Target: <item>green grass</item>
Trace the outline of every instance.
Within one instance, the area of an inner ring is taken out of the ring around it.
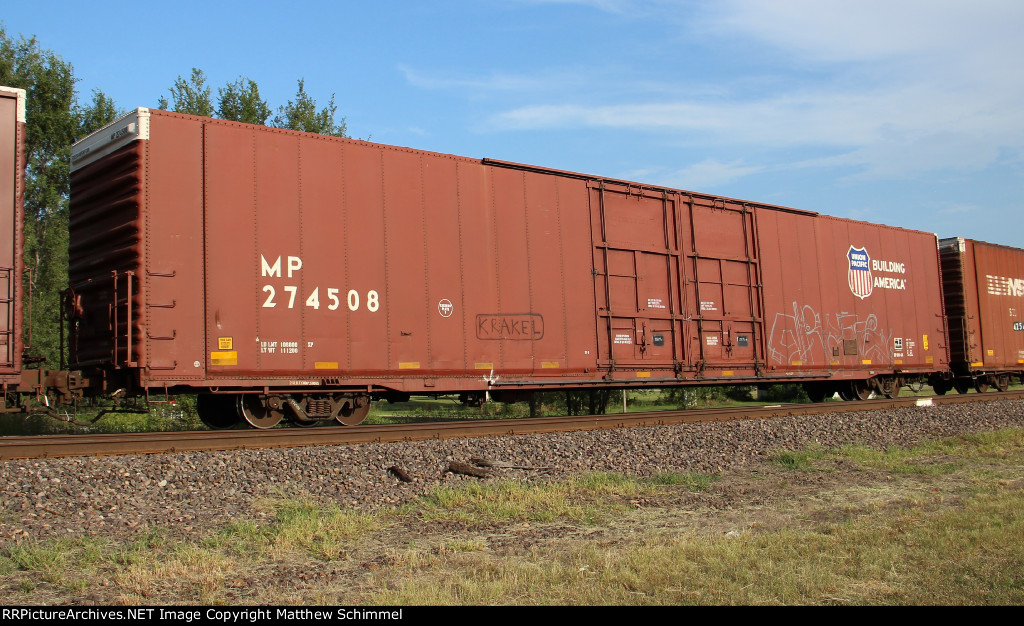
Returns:
[[[909,449],[896,447],[880,450],[858,445],[848,445],[836,450],[826,450],[820,446],[813,445],[801,450],[778,450],[769,455],[770,460],[788,469],[799,470],[816,469],[822,467],[816,461],[835,461],[842,460],[866,468],[883,468],[896,473],[931,475],[951,473],[963,465],[963,460],[990,457],[1017,462],[1024,461],[1024,456],[1020,452],[1024,447],[1024,431],[1009,429],[968,435],[952,439],[943,439],[922,444]],[[951,458],[935,461],[938,456]]]
[[[511,481],[498,481],[490,483],[472,483],[463,486],[435,488],[420,498],[418,514],[424,521],[438,521],[457,522],[471,527],[495,523],[564,521],[591,524],[628,508],[621,500],[626,497],[656,493],[665,487],[683,486],[690,490],[706,490],[713,480],[713,476],[698,474],[660,474],[647,478],[630,477],[618,473],[598,472],[583,475],[564,482],[527,484]]]
[[[821,459],[826,458],[827,452],[823,449],[817,446],[813,446],[809,448],[800,450],[783,450],[771,453],[768,459],[788,469],[795,470],[805,470],[814,467],[814,461]]]
[[[441,555],[417,564],[417,569],[388,579],[393,586],[366,598],[372,604],[569,604],[578,605],[707,604],[907,604],[1021,604],[1024,600],[1024,547],[1017,537],[1024,528],[1024,504],[1019,493],[1003,492],[974,496],[959,509],[926,515],[911,504],[885,513],[843,522],[728,537],[691,533],[672,536],[648,535],[624,545],[579,544],[556,550],[541,547],[513,557],[474,553]]]
[[[1010,605],[1024,603],[1024,543],[1018,540],[1024,528],[1024,431],[1010,430],[941,441],[907,450],[894,448],[880,453],[855,446],[836,450],[813,449],[782,455],[795,471],[816,472],[819,460],[841,461],[857,467],[891,470],[936,465],[936,457],[952,456],[964,462],[938,463],[944,470],[926,475],[950,480],[922,493],[914,479],[918,471],[901,472],[910,480],[908,492],[883,482],[870,506],[826,511],[815,507],[781,528],[765,533],[753,529],[729,534],[646,532],[634,540],[606,546],[592,542],[540,547],[521,555],[454,554],[419,562],[416,571],[390,577],[388,589],[369,597],[374,604],[765,604],[965,604]]]

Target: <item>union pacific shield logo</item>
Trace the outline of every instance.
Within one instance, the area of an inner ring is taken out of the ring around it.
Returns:
[[[854,295],[862,299],[870,296],[873,290],[873,277],[870,268],[870,256],[865,248],[854,248],[851,244],[847,255],[849,262],[848,282],[851,290]]]

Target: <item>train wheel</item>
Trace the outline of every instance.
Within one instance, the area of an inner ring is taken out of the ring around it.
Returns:
[[[196,411],[201,421],[212,430],[219,430],[228,429],[238,424],[239,420],[235,408],[235,401],[234,396],[214,394],[199,394],[196,403]]]
[[[353,398],[350,402],[346,402],[339,411],[335,418],[338,423],[343,425],[350,426],[359,424],[365,420],[369,413],[371,405],[369,396],[358,396]]]
[[[932,388],[935,395],[945,395],[951,388],[950,383],[944,379],[936,377],[931,383]]]
[[[984,393],[988,391],[989,387],[989,381],[987,377],[980,377],[975,379],[974,386],[978,393]]]
[[[237,397],[237,413],[243,420],[253,427],[259,429],[266,429],[271,428],[280,423],[283,417],[283,411],[272,409],[267,406],[265,400],[254,394],[244,394]]]
[[[1007,374],[995,376],[994,385],[999,392],[1004,392],[1008,389],[1010,382],[1010,376]]]
[[[953,380],[953,386],[956,391],[960,394],[965,394],[969,391],[971,382],[969,379],[960,378]]]
[[[867,400],[870,398],[872,391],[866,381],[852,381],[851,384],[852,399],[862,401]]]
[[[900,387],[899,380],[895,377],[882,377],[879,382],[881,391],[884,397],[891,399],[898,395]]]

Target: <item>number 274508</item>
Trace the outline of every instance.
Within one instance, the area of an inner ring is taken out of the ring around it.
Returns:
[[[324,304],[328,310],[334,311],[342,307],[341,290],[337,288],[326,288],[325,293],[325,301],[321,301],[320,287],[316,287],[305,299],[305,306],[317,310]],[[282,287],[281,304],[287,299],[287,309],[295,308],[295,304],[298,297],[298,286],[288,285]],[[358,311],[363,305],[363,299],[358,291],[353,289],[348,291],[345,297],[345,303],[349,311]],[[271,285],[264,285],[262,291],[267,294],[262,306],[264,308],[274,308],[279,305],[277,289]],[[371,290],[366,293],[365,300],[365,308],[372,313],[380,309],[380,298],[377,290]]]

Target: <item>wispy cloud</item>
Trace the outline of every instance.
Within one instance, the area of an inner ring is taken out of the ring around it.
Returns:
[[[643,0],[516,0],[524,4],[534,4],[538,5],[547,4],[558,4],[579,5],[611,13],[620,14],[625,13],[640,4],[644,4]]]
[[[1024,3],[1014,0],[934,0],[925,4],[910,0],[772,0],[723,0],[707,5],[668,1],[624,2],[579,0],[603,11],[642,7],[645,13],[658,12],[660,22],[677,24],[681,36],[706,42],[740,41],[763,52],[768,61],[738,66],[725,76],[696,81],[685,75],[664,75],[662,85],[686,84],[686,90],[653,87],[650,75],[642,78],[602,75],[607,68],[596,67],[587,72],[544,69],[533,75],[495,73],[477,78],[436,77],[403,67],[408,82],[429,89],[466,89],[475,95],[500,92],[506,106],[475,122],[475,129],[488,132],[543,130],[552,131],[592,128],[657,134],[662,140],[681,144],[706,142],[764,153],[811,147],[820,155],[813,159],[789,153],[790,166],[848,168],[856,177],[899,178],[940,170],[980,169],[1002,158],[1024,158],[1024,43]],[[738,177],[771,167],[704,161],[677,172],[680,181],[702,174],[707,181],[719,176]]]
[[[713,158],[707,159],[676,171],[656,173],[652,172],[653,178],[668,186],[682,189],[699,190],[718,188],[726,184],[752,174],[764,171],[765,167],[758,165],[751,165],[739,160],[728,162],[722,162]]]
[[[1016,0],[931,0],[925,4],[917,0],[777,0],[720,0],[709,5],[702,18],[701,25],[731,34],[742,33],[803,57],[821,62],[872,62],[899,59],[918,59],[930,64],[938,59],[967,61],[982,57],[1006,67],[1019,65],[1019,57],[1008,53],[1021,49],[1019,33],[1024,19],[1024,4]]]
[[[425,72],[406,65],[399,65],[398,69],[409,83],[418,87],[431,90],[448,89],[456,89],[478,94],[498,92],[539,93],[547,92],[554,85],[564,85],[579,81],[579,77],[571,73],[546,71],[533,75],[493,72],[484,76],[459,76],[441,72]]]
[[[978,212],[982,208],[977,205],[967,204],[953,204],[937,211],[940,213],[947,215],[954,215]]]

